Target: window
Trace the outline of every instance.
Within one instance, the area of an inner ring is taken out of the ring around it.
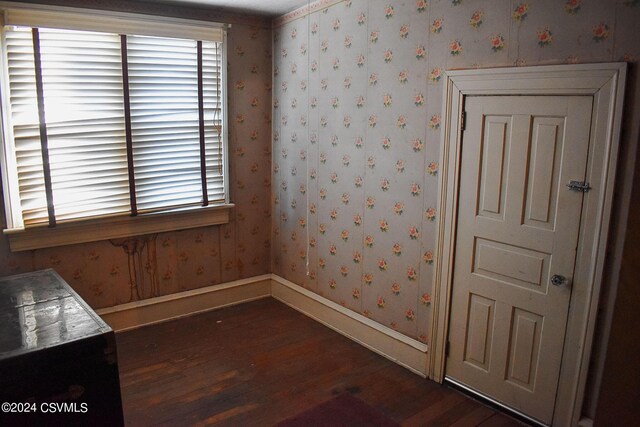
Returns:
[[[142,217],[228,203],[225,147],[224,32],[212,25],[191,27],[176,23],[141,21],[121,16],[90,17],[82,14],[44,11],[19,11],[5,11],[2,45],[5,73],[3,92],[4,147],[3,182],[10,229],[29,229],[44,225],[51,227],[91,219],[123,216]]]

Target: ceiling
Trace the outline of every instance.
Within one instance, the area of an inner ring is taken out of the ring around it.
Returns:
[[[244,12],[248,13],[275,17],[285,14],[302,6],[307,4],[309,0],[142,0],[151,3],[160,3],[165,4],[204,7],[209,7],[234,12]]]

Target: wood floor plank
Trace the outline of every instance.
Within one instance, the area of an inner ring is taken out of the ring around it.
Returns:
[[[396,421],[408,426],[436,425],[477,426],[517,426],[512,419],[494,411],[450,388],[422,378],[273,299],[269,298],[116,334],[125,420],[128,426],[167,425],[270,426],[305,411],[342,393],[349,393]]]
[[[495,411],[483,405],[478,405],[473,411],[451,424],[451,427],[474,427],[485,421],[497,413]]]
[[[479,424],[479,426],[486,427],[520,427],[528,425],[518,421],[501,413],[497,413],[492,416],[486,420]]]
[[[411,427],[418,426],[431,425],[434,419],[438,418],[440,416],[468,398],[457,392],[446,393],[436,404],[427,407],[403,422],[403,426]]]
[[[482,406],[480,403],[469,399],[465,399],[446,411],[429,422],[429,425],[435,427],[441,427],[450,426],[459,422],[475,410]]]

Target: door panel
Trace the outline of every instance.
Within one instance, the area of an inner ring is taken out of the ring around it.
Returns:
[[[543,279],[548,277],[550,255],[524,248],[493,241],[477,238],[475,244],[474,257],[475,261],[472,273],[477,276],[495,280],[503,283],[526,288],[538,292],[546,292],[547,281]]]
[[[563,139],[558,136],[564,126],[564,120],[560,118],[540,118],[536,117],[533,124],[532,151],[529,161],[527,177],[528,185],[526,198],[525,219],[524,223],[531,226],[549,229],[553,229],[555,221],[555,201],[557,197],[559,163],[561,159],[563,144]],[[547,167],[553,164],[553,168]]]
[[[534,384],[533,380],[536,378],[539,356],[541,331],[543,318],[539,315],[514,307],[511,322],[511,329],[509,354],[506,380],[534,392]]]
[[[470,297],[469,311],[467,329],[467,337],[465,345],[465,361],[485,371],[488,371],[491,348],[493,325],[493,316],[495,309],[495,301],[480,296],[471,294]]]
[[[490,116],[485,118],[486,124],[486,128],[481,161],[482,178],[479,181],[480,188],[479,191],[481,196],[479,205],[478,214],[484,216],[495,219],[503,219],[504,209],[504,197],[506,180],[505,171],[506,166],[505,161],[508,157],[508,150],[505,154],[505,149],[508,149],[506,138],[510,129],[510,117]]]
[[[544,423],[551,423],[560,368],[578,236],[583,194],[569,190],[565,185],[570,180],[584,180],[586,168],[592,103],[592,97],[528,96],[496,97],[466,97],[467,127],[463,135],[450,328],[449,334],[450,348],[445,375]],[[555,274],[567,276],[569,285],[552,286],[549,279]]]

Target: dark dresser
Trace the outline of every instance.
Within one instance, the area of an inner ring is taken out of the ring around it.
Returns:
[[[114,332],[73,290],[54,270],[49,269],[36,272],[0,278],[0,403],[2,407],[0,414],[0,426],[11,425],[64,425],[123,426],[123,418]]]

